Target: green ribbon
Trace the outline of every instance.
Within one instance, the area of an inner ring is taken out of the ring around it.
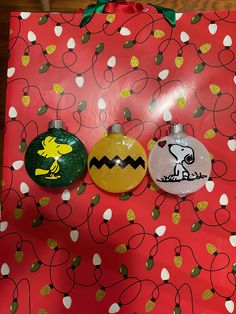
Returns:
[[[95,13],[103,13],[105,5],[110,1],[108,0],[97,0],[97,2],[96,4],[92,4],[88,6],[84,9],[82,19],[80,25],[79,24],[80,28],[81,28],[87,24],[92,18]],[[154,7],[157,11],[162,13],[163,14],[165,19],[170,23],[172,27],[175,27],[176,25],[176,18],[175,11],[172,9],[167,8],[163,7],[150,3],[147,3],[150,5]]]
[[[150,5],[154,7],[157,11],[162,13],[163,14],[165,19],[170,23],[172,27],[175,27],[176,25],[176,14],[174,10],[169,8],[162,7],[151,3],[148,3],[148,5]]]
[[[110,1],[108,0],[97,0],[97,2],[98,3],[89,5],[84,9],[82,19],[80,25],[79,24],[80,28],[81,28],[89,22],[92,18],[95,13],[103,13],[105,5]]]

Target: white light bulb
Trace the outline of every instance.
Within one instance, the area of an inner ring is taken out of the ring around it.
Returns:
[[[97,253],[95,253],[93,257],[93,264],[94,266],[98,266],[101,265],[102,261],[100,255]]]
[[[176,18],[176,21],[180,19],[183,15],[183,13],[177,13],[175,14]]]
[[[104,212],[103,217],[103,219],[107,221],[111,220],[112,216],[112,212],[111,208],[109,208]]]
[[[225,303],[225,306],[227,310],[229,313],[233,313],[234,311],[234,303],[231,299],[227,299]]]
[[[155,231],[155,233],[157,236],[161,236],[164,235],[164,234],[166,230],[166,226],[164,225],[157,227]]]
[[[0,224],[0,232],[4,232],[7,228],[8,226],[8,222],[6,221],[2,221]]]
[[[230,47],[232,44],[232,40],[230,36],[228,35],[226,35],[223,41],[223,45],[226,47]]]
[[[77,241],[79,237],[79,231],[76,229],[72,229],[70,232],[70,237],[73,242],[77,242]]]
[[[116,64],[116,58],[117,57],[113,56],[109,58],[107,62],[107,66],[110,68],[113,68]]]
[[[158,76],[161,80],[163,80],[167,78],[169,74],[169,70],[168,69],[164,69],[166,70],[161,71]]]
[[[28,33],[28,40],[31,42],[35,42],[36,40],[36,36],[34,32],[30,31]]]
[[[124,27],[121,27],[121,29],[119,31],[122,36],[127,36],[131,34],[131,32],[128,28]]]
[[[20,190],[22,194],[27,194],[29,191],[29,187],[25,182],[21,182],[20,186]]]
[[[214,35],[217,31],[218,27],[216,23],[214,22],[215,23],[210,23],[208,27],[208,29],[210,33],[210,34]]]
[[[18,161],[14,161],[12,164],[13,169],[16,170],[20,170],[18,169],[22,168],[23,164],[24,166],[24,161],[22,160],[16,160]]]
[[[227,206],[228,204],[228,198],[226,194],[225,193],[221,195],[219,202],[221,206]]]
[[[67,44],[67,48],[70,49],[74,49],[75,47],[75,41],[72,37],[68,40]]]
[[[165,281],[170,279],[170,275],[167,269],[165,268],[164,267],[161,271],[161,278],[164,282]]]
[[[7,74],[8,79],[9,78],[13,76],[15,72],[15,67],[10,67],[9,69],[8,67]]]
[[[59,24],[56,24],[55,28],[54,26],[54,32],[57,37],[60,37],[63,31],[63,27]]]
[[[233,78],[234,83],[236,84],[236,73]]]
[[[212,192],[214,188],[215,184],[214,181],[210,180],[208,180],[205,185],[208,192]]]
[[[232,138],[233,139],[229,139],[227,142],[227,144],[229,148],[231,151],[235,151],[236,149],[236,140]]]
[[[70,308],[72,304],[72,300],[70,296],[68,295],[64,295],[63,300],[63,305],[64,305],[66,309],[70,309]]]
[[[189,36],[186,32],[182,31],[180,35],[180,37],[181,41],[185,43],[189,41],[190,37]]]
[[[66,202],[70,200],[70,191],[66,189],[65,189],[62,194],[62,196],[61,196],[63,201],[67,201]]]
[[[106,103],[104,99],[102,98],[101,97],[98,101],[98,109],[101,110],[105,110],[106,108]]]
[[[234,234],[232,234],[229,238],[229,240],[232,246],[235,247],[236,247],[236,235]]]
[[[8,114],[11,119],[15,119],[17,116],[17,109],[16,111],[15,107],[11,106],[9,110]]]
[[[163,116],[163,120],[167,122],[170,122],[172,120],[172,116],[171,112],[167,110],[167,111],[164,112]]]
[[[25,20],[26,19],[32,14],[29,12],[21,12],[20,15],[21,18]]]
[[[110,306],[109,311],[110,314],[118,313],[120,311],[120,307],[118,303],[114,303]]]
[[[76,78],[76,83],[79,88],[83,87],[84,83],[84,77],[80,75],[79,74]]]
[[[3,263],[1,267],[1,272],[2,276],[6,276],[9,275],[10,271],[9,267],[7,263]]]

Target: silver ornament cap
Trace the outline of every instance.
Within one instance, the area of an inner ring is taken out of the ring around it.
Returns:
[[[124,131],[123,126],[120,124],[118,123],[116,123],[108,127],[108,134],[112,134],[116,133],[117,134],[122,133],[123,135]]]
[[[59,129],[65,129],[63,121],[59,119],[54,119],[56,120],[51,120],[48,125],[48,129],[54,129],[52,128]]]

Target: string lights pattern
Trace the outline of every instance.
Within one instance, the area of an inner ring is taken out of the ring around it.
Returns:
[[[179,314],[190,313],[233,313],[236,300],[236,261],[235,257],[236,235],[234,212],[236,175],[234,163],[236,146],[235,67],[235,50],[233,44],[236,39],[232,26],[236,23],[236,12],[223,12],[176,14],[177,26],[173,29],[154,8],[148,8],[144,14],[108,14],[96,15],[89,24],[80,29],[81,14],[46,14],[22,12],[12,14],[9,46],[8,87],[5,130],[5,146],[2,188],[2,219],[0,223],[1,261],[0,289],[4,289],[4,299],[0,297],[1,310],[5,313],[33,313],[44,314],[61,313],[68,310],[72,313],[139,313],[154,312]],[[158,140],[165,135],[170,125],[177,122],[184,123],[188,133],[202,141],[208,149],[212,160],[212,173],[204,188],[192,195],[181,199],[160,190],[147,174],[139,186],[132,191],[118,195],[103,192],[94,185],[87,174],[78,182],[63,190],[47,190],[38,186],[27,176],[24,166],[24,153],[30,141],[47,128],[48,120],[61,117],[70,132],[79,136],[85,144],[88,151],[101,136],[106,136],[106,127],[117,121],[123,125],[126,134],[140,140],[148,153]],[[199,36],[199,28],[205,31]]]

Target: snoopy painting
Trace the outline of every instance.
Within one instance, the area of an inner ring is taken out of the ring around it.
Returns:
[[[191,147],[178,144],[168,144],[168,148],[169,152],[173,157],[174,155],[175,161],[173,171],[174,172],[167,176],[162,177],[160,181],[169,182],[176,182],[183,181],[185,180],[190,181],[203,178],[207,176],[200,174],[196,173],[198,172],[190,173],[187,168],[187,165],[192,164],[193,164],[195,160],[195,156],[194,151]]]

